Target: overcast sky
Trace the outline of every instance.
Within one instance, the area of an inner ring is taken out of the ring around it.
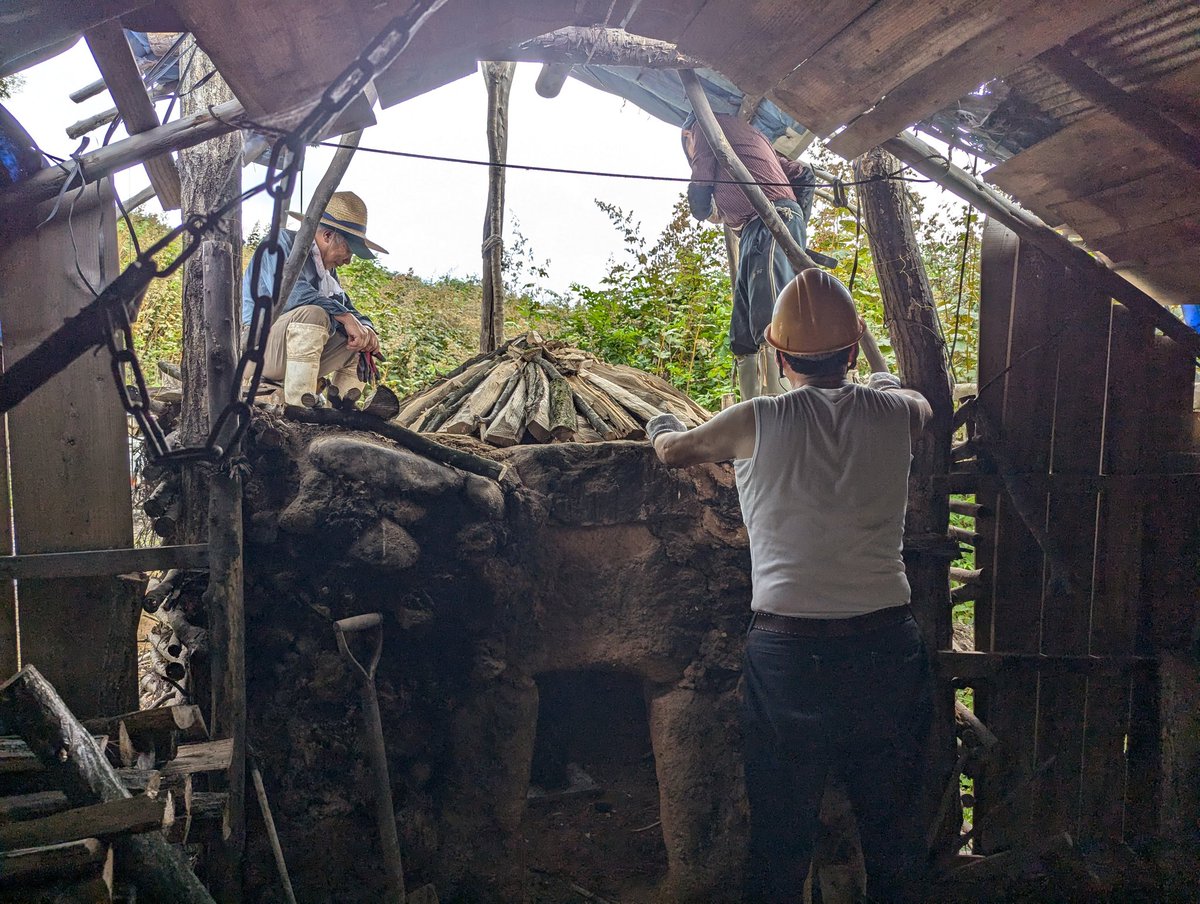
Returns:
[[[387,267],[428,277],[478,275],[487,175],[485,167],[388,157],[358,152],[341,186],[358,193],[369,206],[369,235],[391,253],[380,258]],[[547,100],[533,91],[538,65],[519,64],[511,98],[509,160],[513,163],[686,177],[678,130],[651,117],[633,105],[569,79],[558,98]],[[537,259],[550,261],[548,287],[564,291],[572,281],[595,285],[605,272],[608,259],[621,251],[619,237],[593,200],[602,199],[633,211],[651,237],[665,225],[683,185],[509,170],[506,226],[516,218]],[[486,161],[486,92],[482,77],[477,74],[376,114],[379,122],[364,133],[361,145]],[[64,134],[67,125],[112,105],[107,93],[77,106],[67,95],[100,76],[82,40],[69,51],[23,73],[25,87],[5,104],[45,150],[63,157],[79,145]],[[314,189],[334,151],[316,147],[307,155],[303,185],[306,195]],[[122,197],[130,197],[149,183],[138,167],[117,175],[116,186]],[[247,203],[244,216],[247,231],[270,216],[266,196]],[[262,178],[264,169],[253,165],[243,173],[246,187]],[[103,139],[103,129],[93,133],[92,149]],[[142,209],[161,211],[153,200]]]

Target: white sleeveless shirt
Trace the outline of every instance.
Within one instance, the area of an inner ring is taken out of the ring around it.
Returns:
[[[750,539],[753,610],[809,618],[846,618],[909,603],[910,591],[901,557],[911,455],[909,407],[901,397],[852,383],[834,390],[807,386],[780,396],[755,398],[756,440],[753,457],[734,461],[741,508]]]

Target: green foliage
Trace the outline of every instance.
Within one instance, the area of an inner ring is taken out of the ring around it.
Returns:
[[[162,360],[178,363],[181,359],[182,331],[181,299],[182,295],[182,269],[167,278],[152,281],[143,300],[137,320],[133,325],[135,351],[144,360],[147,379],[154,382],[157,375],[155,362]],[[159,217],[132,213],[130,219],[139,245],[143,249],[162,238],[170,229]],[[123,221],[119,221],[118,230],[120,266],[125,268],[135,257],[134,244]],[[181,249],[181,241],[175,240],[158,259],[161,267],[175,260]]]
[[[707,224],[699,224],[690,217],[684,198],[675,204],[672,220],[653,245],[649,245],[630,213],[598,201],[621,237],[624,255],[610,262],[609,271],[597,289],[574,283],[570,297],[525,296],[513,300],[514,313],[544,334],[566,341],[613,363],[627,364],[665,378],[709,409],[719,409],[722,394],[730,390],[730,358],[727,334],[732,302],[722,230]]]
[[[24,86],[24,79],[19,75],[11,75],[4,77],[0,77],[0,100],[11,98]]]

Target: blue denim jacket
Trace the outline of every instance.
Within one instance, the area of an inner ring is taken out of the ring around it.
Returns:
[[[317,289],[319,279],[315,264],[310,254],[305,260],[298,279],[281,311],[285,313],[301,306],[314,304],[324,309],[330,316],[331,328],[344,332],[342,325],[334,320],[334,315],[352,313],[363,325],[374,328],[369,318],[358,311],[345,293],[338,297],[322,296]],[[252,263],[245,268],[242,284],[242,327],[247,328],[253,313],[253,303],[251,285]],[[264,293],[270,292],[275,270],[275,256],[266,256],[263,260],[259,282],[259,290]],[[280,232],[279,241],[285,260],[295,241],[295,231],[284,230]]]

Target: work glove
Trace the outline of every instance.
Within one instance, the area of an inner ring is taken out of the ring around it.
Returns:
[[[648,438],[652,444],[658,435],[665,433],[686,431],[686,427],[676,415],[669,413],[661,413],[651,418],[647,423],[645,429]]]
[[[879,391],[884,391],[892,389],[901,389],[902,385],[899,379],[891,373],[883,372],[871,373],[866,383],[868,388]]]

